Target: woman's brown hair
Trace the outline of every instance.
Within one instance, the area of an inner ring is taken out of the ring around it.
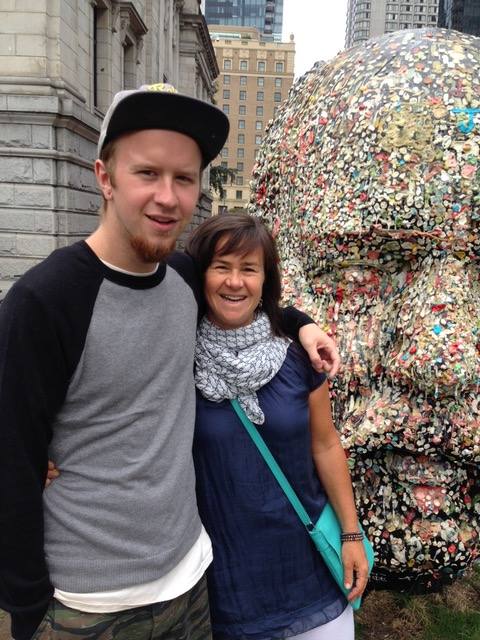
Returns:
[[[279,257],[273,238],[262,222],[258,218],[242,213],[224,214],[211,217],[197,227],[187,242],[186,251],[195,261],[203,276],[210,265],[215,254],[219,255],[236,254],[244,255],[259,248],[263,250],[265,280],[262,291],[262,309],[267,315],[271,323],[273,334],[282,335],[280,327],[280,313],[279,304],[281,293],[281,281],[279,269]],[[218,244],[220,240],[224,240],[219,252],[217,253]]]

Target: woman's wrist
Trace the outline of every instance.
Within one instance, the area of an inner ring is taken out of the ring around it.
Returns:
[[[358,531],[343,531],[341,534],[341,542],[352,542],[363,541],[364,537],[364,533],[360,531],[356,530]]]

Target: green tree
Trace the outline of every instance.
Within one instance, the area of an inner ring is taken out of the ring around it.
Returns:
[[[233,184],[237,174],[237,170],[219,165],[217,165],[210,168],[210,176],[209,180],[211,189],[215,192],[222,201],[225,199],[226,193],[224,186],[229,180],[231,184]]]

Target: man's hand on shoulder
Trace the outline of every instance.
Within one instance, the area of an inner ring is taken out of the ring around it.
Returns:
[[[337,373],[341,363],[339,353],[333,339],[327,335],[327,333],[321,329],[314,323],[310,323],[301,327],[299,331],[299,340],[309,357],[313,368],[318,372],[323,372],[327,373],[329,378],[333,378]]]
[[[50,485],[52,481],[59,477],[60,473],[58,469],[56,467],[53,461],[49,460],[48,463],[47,475],[45,483],[45,488],[46,488]]]

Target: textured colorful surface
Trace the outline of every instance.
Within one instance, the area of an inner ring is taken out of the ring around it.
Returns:
[[[267,132],[253,174],[252,207],[276,233],[284,267],[284,298],[306,310],[337,338],[344,364],[332,388],[335,417],[349,456],[361,520],[376,548],[377,564],[373,578],[377,587],[428,591],[460,574],[478,553],[480,510],[479,464],[480,460],[480,237],[480,39],[444,30],[398,31],[341,54],[325,65],[317,65],[297,82]]]

